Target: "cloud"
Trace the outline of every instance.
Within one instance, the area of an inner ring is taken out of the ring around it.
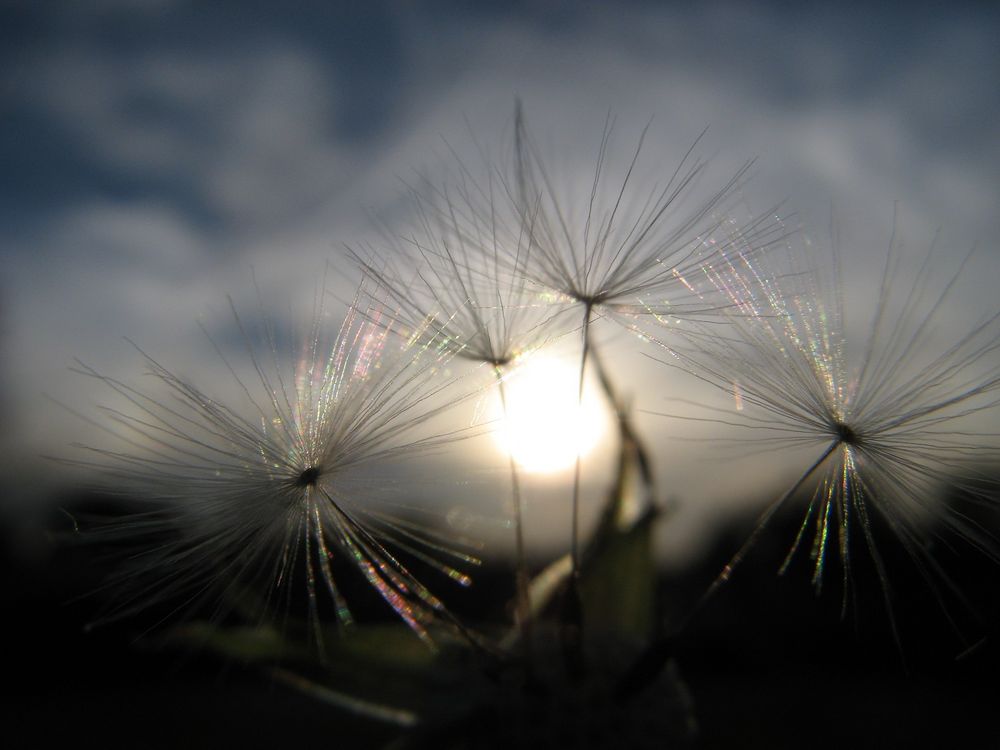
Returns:
[[[352,152],[339,142],[335,129],[337,81],[303,51],[274,47],[224,54],[208,50],[186,55],[174,52],[131,59],[125,67],[112,56],[76,50],[42,62],[31,87],[33,104],[63,126],[67,137],[101,170],[113,171],[134,184],[136,192],[172,195],[182,192],[185,203],[197,206],[206,218],[240,237],[315,208],[315,199],[344,186],[353,169]]]
[[[893,20],[875,10],[803,10],[737,3],[700,4],[697,8],[540,4],[513,11],[455,8],[390,12],[376,5],[354,15],[304,3],[300,12],[257,17],[221,3],[211,9],[160,2],[61,16],[32,8],[30,31],[8,45],[2,79],[8,116],[0,126],[0,151],[8,160],[0,289],[8,318],[5,366],[14,402],[26,403],[44,389],[74,400],[77,387],[62,371],[74,353],[87,355],[116,373],[135,366],[120,335],[152,343],[165,360],[195,371],[203,345],[193,322],[199,313],[225,327],[225,293],[247,291],[252,265],[270,300],[307,301],[324,261],[330,260],[343,298],[357,276],[341,261],[340,244],[372,236],[366,209],[391,218],[400,212],[400,179],[450,158],[449,146],[473,161],[479,144],[500,155],[508,148],[514,96],[522,96],[538,143],[566,173],[590,170],[608,110],[615,112],[622,148],[654,116],[646,153],[671,166],[708,124],[701,152],[713,156],[713,179],[722,180],[747,158],[758,156],[754,179],[743,195],[752,210],[761,210],[783,199],[822,238],[834,203],[852,252],[868,254],[887,245],[894,202],[901,201],[907,235],[919,241],[944,226],[947,246],[963,251],[979,239],[995,260],[1000,229],[1000,146],[992,130],[1000,114],[995,72],[1000,68],[990,11],[963,9],[937,19],[915,11]],[[29,451],[63,442],[67,419],[36,420],[24,409],[20,417]],[[985,308],[991,302],[988,272],[965,304]],[[654,401],[663,390],[654,373],[640,393]],[[278,304],[272,313],[290,326],[294,304]]]

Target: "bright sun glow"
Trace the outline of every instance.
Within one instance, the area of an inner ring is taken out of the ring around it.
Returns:
[[[606,427],[606,417],[595,394],[585,387],[582,405],[578,403],[578,371],[566,363],[550,358],[539,358],[524,362],[505,382],[507,413],[503,418],[502,406],[497,405],[497,415],[500,419],[500,426],[494,433],[501,449],[510,454],[523,469],[530,472],[549,473],[560,471],[573,465],[577,455],[586,455],[595,445]]]

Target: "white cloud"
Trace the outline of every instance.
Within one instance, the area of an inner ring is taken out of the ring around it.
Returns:
[[[224,293],[247,291],[252,264],[270,299],[303,301],[327,259],[344,275],[339,245],[370,233],[363,207],[392,214],[399,198],[399,177],[448,157],[442,137],[475,160],[464,117],[481,143],[496,153],[508,149],[514,96],[524,98],[531,127],[545,151],[569,170],[588,171],[609,109],[619,117],[622,145],[654,115],[646,152],[671,166],[706,125],[711,126],[701,150],[716,157],[713,172],[720,181],[748,157],[760,156],[746,200],[758,211],[784,198],[823,238],[832,202],[854,247],[867,254],[887,245],[894,201],[902,201],[905,231],[918,243],[942,225],[951,245],[963,250],[979,239],[996,257],[999,146],[978,121],[996,122],[997,100],[993,76],[971,77],[972,59],[991,59],[982,33],[963,24],[942,24],[940,53],[891,39],[893,66],[866,71],[876,57],[853,54],[852,40],[824,34],[822,26],[791,30],[773,15],[749,13],[736,4],[686,14],[675,10],[592,10],[561,26],[489,18],[434,25],[416,15],[400,23],[401,65],[393,121],[379,131],[381,140],[360,145],[337,132],[338,116],[353,106],[339,68],[290,36],[221,40],[216,48],[152,49],[128,60],[83,44],[31,60],[19,89],[98,166],[127,177],[138,186],[130,198],[91,197],[46,216],[11,243],[6,292],[14,324],[7,347],[16,394],[75,390],[61,370],[75,353],[125,372],[136,363],[118,338],[128,333],[174,364],[194,372],[204,348],[193,321],[201,312],[225,326]],[[22,421],[33,445],[61,444],[65,420],[43,424],[25,412]],[[991,306],[988,272],[965,305]],[[650,401],[662,392],[655,370],[635,393]],[[651,422],[656,438],[672,428]],[[280,302],[273,315],[291,317]],[[866,81],[863,92],[844,82]]]
[[[128,65],[89,50],[75,49],[39,64],[29,87],[36,102],[81,145],[93,162],[121,171],[145,186],[175,186],[214,213],[235,237],[247,236],[278,221],[289,221],[314,209],[327,195],[348,185],[357,168],[352,151],[338,140],[335,128],[338,82],[307,52],[276,44],[259,49],[204,50],[193,54],[149,53]]]

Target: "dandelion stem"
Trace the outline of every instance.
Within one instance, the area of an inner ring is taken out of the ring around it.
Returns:
[[[583,626],[582,597],[580,589],[579,508],[581,474],[581,455],[577,450],[575,460],[572,499],[571,535],[570,552],[571,570],[564,604],[562,640],[568,668],[571,674],[579,676],[582,671],[582,632]],[[578,386],[578,410],[582,405],[586,368],[590,347],[589,330],[593,305],[587,301],[584,311],[580,368]]]
[[[621,442],[633,451],[646,492],[646,507],[652,507],[656,500],[656,490],[651,461],[648,450],[636,431],[630,418],[626,402],[620,398],[605,367],[596,347],[590,347],[589,356],[603,391],[617,417]]]
[[[579,546],[579,501],[581,477],[581,454],[577,451],[575,460],[572,502],[571,555],[571,573],[574,580],[579,578],[580,565]],[[578,409],[582,404],[586,367],[590,351],[590,343],[589,330],[593,306],[586,303],[582,328],[582,345],[578,387]]]
[[[524,538],[523,509],[519,478],[516,462],[512,453],[508,450],[512,502],[513,506],[515,538],[515,574],[516,600],[515,619],[520,628],[523,653],[526,668],[530,674],[532,662],[532,644],[531,607],[529,589],[530,585]],[[507,418],[507,401],[502,369],[499,365],[494,370],[498,386],[504,418]]]

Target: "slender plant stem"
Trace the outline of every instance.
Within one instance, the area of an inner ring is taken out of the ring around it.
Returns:
[[[570,551],[571,561],[571,578],[573,586],[577,586],[580,573],[579,524],[579,502],[581,478],[581,456],[577,450],[575,462],[572,501],[572,518]],[[582,344],[578,388],[578,410],[582,405],[586,369],[590,348],[589,330],[592,312],[592,305],[586,303],[582,328]]]
[[[520,628],[523,653],[526,669],[531,673],[533,660],[531,610],[529,587],[530,586],[524,538],[524,520],[523,503],[517,466],[512,452],[508,451],[511,490],[514,519],[515,543],[515,582],[516,592],[515,619]],[[495,366],[494,371],[498,386],[504,418],[507,418],[508,411],[505,387],[501,366]]]
[[[655,506],[656,500],[656,486],[649,452],[634,427],[624,400],[620,398],[607,371],[597,348],[591,345],[588,359],[592,364],[606,398],[617,416],[620,438],[629,451],[633,451],[645,490],[645,499],[647,508]]]
[[[563,603],[561,637],[566,665],[569,675],[576,680],[582,678],[584,670],[583,645],[583,612],[580,576],[579,503],[581,476],[581,457],[578,450],[575,460],[573,488],[570,553],[571,569]],[[587,361],[590,347],[589,332],[592,310],[592,305],[588,303],[585,308],[582,330],[582,344],[578,390],[578,410],[582,403]]]

